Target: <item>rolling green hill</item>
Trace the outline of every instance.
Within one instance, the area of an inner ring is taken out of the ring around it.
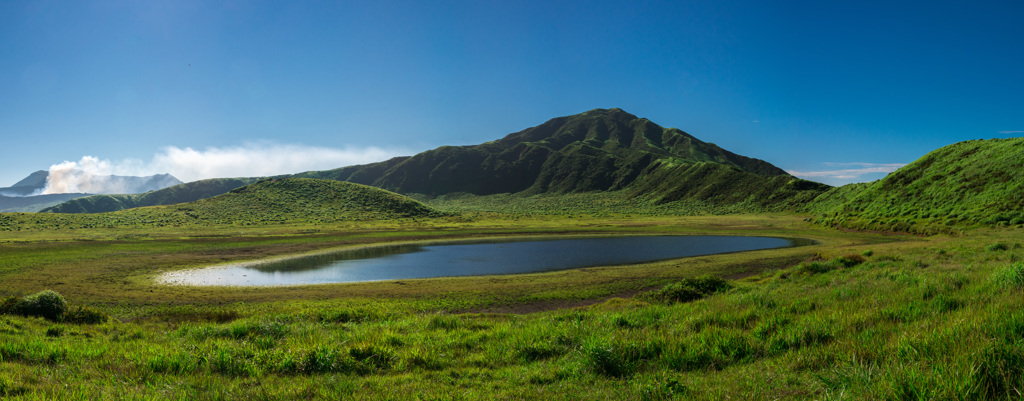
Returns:
[[[934,151],[875,182],[836,188],[816,199],[807,209],[818,214],[817,223],[860,229],[874,229],[925,233],[947,231],[949,227],[960,227],[978,225],[1024,225],[1024,177],[1020,174],[1024,169],[1024,138],[962,141]]]
[[[69,194],[54,194],[30,196],[6,196],[0,195],[0,213],[7,212],[37,212],[43,209],[57,205],[70,200],[82,197],[88,195],[79,193],[73,193]]]
[[[29,229],[62,229],[140,227],[189,227],[221,225],[254,226],[284,224],[316,224],[347,221],[389,220],[402,218],[439,217],[445,214],[408,197],[364,185],[327,180],[287,178],[262,180],[217,196],[192,202],[158,206],[143,207],[106,213],[79,214],[23,213],[0,214],[0,231],[15,231]]]
[[[259,178],[215,178],[176,185],[159,190],[139,194],[117,195],[95,195],[77,198],[49,208],[43,209],[42,212],[63,213],[101,213],[147,206],[166,205],[190,202],[219,195],[248,184],[256,182]]]
[[[352,183],[301,178],[263,180],[214,197],[193,202],[153,208],[135,209],[144,215],[149,213],[179,215],[193,219],[217,224],[283,222],[326,222],[346,220],[368,220],[434,216],[440,213],[410,198],[380,189]]]

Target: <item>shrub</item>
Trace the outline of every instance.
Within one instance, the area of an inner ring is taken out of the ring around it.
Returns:
[[[833,263],[841,265],[844,267],[849,268],[863,263],[867,260],[862,256],[854,254],[843,256],[837,258],[833,260]]]
[[[805,263],[801,263],[797,268],[799,272],[810,274],[816,274],[825,273],[835,269],[835,264],[828,262],[819,262],[815,262]]]
[[[0,314],[12,314],[17,312],[17,307],[20,300],[16,297],[10,297],[1,302],[0,303]]]
[[[21,315],[42,317],[52,321],[61,321],[68,309],[67,303],[61,295],[51,290],[45,290],[38,293],[27,296],[20,301],[16,307],[17,310]]]
[[[90,308],[79,306],[65,314],[63,321],[67,323],[84,324],[98,324],[105,323],[109,317],[108,315]]]
[[[667,303],[688,302],[700,299],[706,296],[732,288],[732,285],[723,279],[709,276],[703,276],[695,278],[688,278],[672,284],[667,285],[659,290],[649,293],[648,297],[654,300]]]
[[[371,344],[359,347],[354,347],[349,349],[349,356],[358,361],[363,363],[364,368],[386,369],[391,366],[395,359],[394,351],[389,347]]]
[[[584,353],[595,373],[608,377],[629,377],[641,369],[645,362],[658,357],[662,352],[662,345],[659,343],[646,341],[632,342],[626,340],[618,339],[617,340],[597,341],[585,348]]]
[[[985,249],[990,252],[1003,251],[1004,251],[1010,248],[1004,243],[998,242],[1000,243],[996,243],[988,245]]]
[[[684,384],[680,382],[678,378],[672,376],[665,372],[659,374],[650,378],[643,382],[639,382],[636,386],[641,400],[668,400],[681,398],[686,396],[690,389]]]

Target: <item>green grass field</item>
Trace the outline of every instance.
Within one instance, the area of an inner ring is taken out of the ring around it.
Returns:
[[[101,324],[78,324],[10,314],[0,316],[0,395],[13,399],[296,399],[343,398],[376,399],[980,399],[1017,398],[1024,383],[1023,251],[1014,228],[975,229],[958,236],[911,236],[838,231],[809,223],[800,215],[673,216],[613,214],[493,213],[479,211],[431,217],[315,223],[310,221],[147,228],[130,224],[59,229],[36,223],[5,232],[0,249],[0,296],[18,297],[49,289],[60,292],[74,308],[84,306],[112,317]],[[162,272],[231,261],[377,244],[440,239],[537,236],[592,233],[772,235],[813,239],[816,245],[620,266],[509,276],[451,278],[274,288],[200,288],[156,285],[153,279]],[[661,287],[703,274],[727,279],[730,289],[698,294],[701,299],[672,303]]]

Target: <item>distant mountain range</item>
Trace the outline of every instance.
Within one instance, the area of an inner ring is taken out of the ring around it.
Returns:
[[[613,204],[675,212],[695,211],[705,213],[793,211],[811,214],[817,223],[848,228],[927,233],[950,231],[973,225],[1011,225],[1024,227],[1024,180],[1017,173],[1024,170],[1024,138],[967,141],[940,148],[878,181],[834,187],[797,178],[764,161],[738,155],[673,128],[666,128],[618,109],[598,109],[579,114],[557,118],[491,142],[469,146],[445,146],[408,157],[400,157],[381,162],[271,178],[314,178],[363,184],[430,201],[507,194],[515,199],[546,199],[579,193],[612,194]],[[79,213],[107,212],[143,206],[175,204],[213,197],[253,183],[262,178],[208,179],[136,195],[98,195],[76,198],[44,210],[52,212]],[[37,188],[46,178],[36,172],[11,188]]]
[[[48,185],[49,171],[41,170],[33,173],[9,187],[0,188],[0,212],[35,212],[47,207],[53,206],[69,200],[87,196],[87,193],[75,193],[41,194]],[[104,175],[92,176],[83,182],[79,182],[77,187],[104,193],[120,192],[127,193],[142,193],[181,184],[182,182],[168,173],[144,177],[130,176]]]
[[[797,178],[764,161],[738,155],[673,128],[666,128],[618,109],[598,109],[579,114],[557,118],[491,142],[469,146],[445,146],[408,157],[400,157],[381,162],[270,178],[306,178],[357,183],[388,190],[428,202],[463,202],[467,199],[480,199],[486,210],[501,208],[502,199],[541,206],[568,202],[569,209],[576,193],[601,200],[601,204],[633,210],[653,210],[671,213],[799,212],[811,214],[816,223],[846,228],[925,233],[948,232],[975,225],[1009,225],[1024,227],[1024,180],[1018,173],[1024,169],[1024,138],[967,141],[940,148],[877,181],[836,187]],[[76,198],[44,210],[50,212],[81,213],[105,212],[145,206],[176,204],[214,197],[266,178],[208,179],[135,195],[98,195]],[[38,187],[46,179],[38,171],[12,187],[18,189]],[[274,188],[319,188],[314,180]]]
[[[813,198],[830,188],[826,185],[799,179],[764,161],[739,155],[698,139],[676,128],[666,128],[618,109],[596,109],[580,114],[557,118],[494,141],[472,146],[445,146],[408,157],[399,157],[382,162],[278,177],[316,178],[365,184],[403,194],[429,197],[457,193],[484,195],[507,193],[522,195],[617,191],[649,201],[664,203],[682,200],[697,200],[714,204],[744,203],[771,210],[785,209]],[[251,179],[207,180],[171,187],[143,195],[130,196],[112,195],[81,198],[44,210],[50,212],[95,213],[144,206],[172,204],[210,197],[257,180]]]

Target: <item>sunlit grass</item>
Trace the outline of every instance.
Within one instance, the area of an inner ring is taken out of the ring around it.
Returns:
[[[137,236],[113,240],[124,231],[88,231],[102,240],[82,240],[75,231],[49,233],[61,242],[41,241],[43,230],[1,245],[0,292],[21,297],[47,288],[59,291],[74,308],[84,304],[117,318],[97,324],[77,324],[16,315],[0,315],[0,395],[15,399],[160,399],[279,398],[440,399],[920,399],[984,399],[1014,397],[1024,385],[1020,345],[1024,337],[1024,300],[1019,279],[1022,250],[1014,229],[975,230],[959,237],[919,237],[837,232],[809,224],[794,216],[652,217],[627,216],[583,217],[536,216],[514,220],[484,213],[420,221],[368,223],[340,226],[275,226],[272,233],[236,236],[227,227],[212,227],[207,236],[175,235],[154,229],[133,231]],[[395,282],[263,289],[166,287],[153,284],[152,275],[171,269],[231,260],[386,242],[468,237],[641,232],[645,233],[778,235],[816,239],[819,245],[622,266],[514,276],[450,278]],[[688,280],[703,275],[727,279],[725,287]],[[689,293],[684,288],[694,289],[701,297],[662,297],[657,294]]]

